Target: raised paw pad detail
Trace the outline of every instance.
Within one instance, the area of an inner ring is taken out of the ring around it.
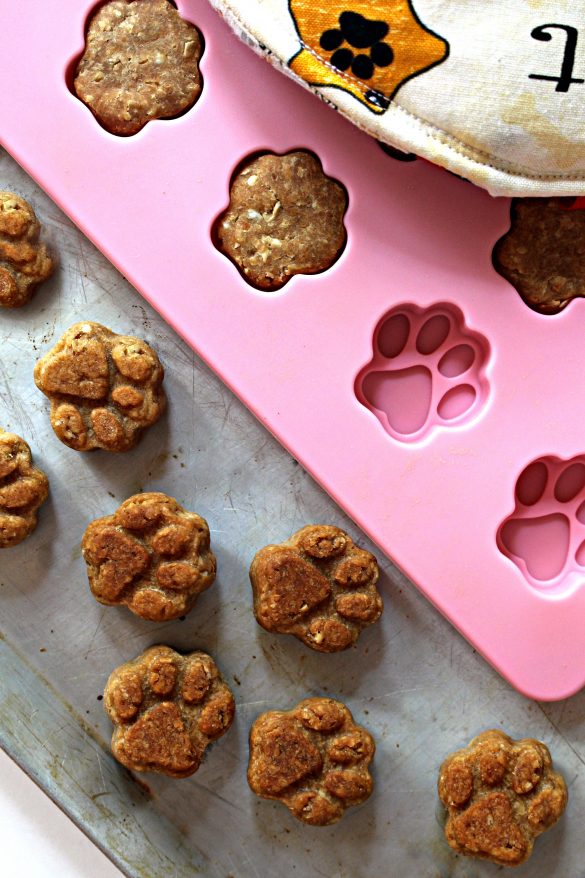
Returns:
[[[176,500],[162,493],[137,494],[127,499],[114,514],[95,520],[89,524],[83,537],[82,548],[92,592],[99,602],[110,605],[123,604],[138,616],[153,621],[166,621],[184,615],[192,608],[198,596],[214,583],[216,571],[216,560],[210,548],[210,536],[207,522],[195,513],[186,511]]]
[[[356,380],[355,389],[358,400],[376,416],[387,433],[400,442],[420,441],[437,429],[457,427],[476,417],[485,404],[490,389],[485,374],[490,348],[482,336],[466,327],[461,312],[456,307],[439,305],[426,309],[405,305],[394,309],[380,322],[374,335],[372,359],[360,372]]]
[[[291,711],[272,711],[262,714],[253,724],[250,734],[250,757],[248,771],[248,779],[251,789],[260,797],[281,801],[297,819],[312,825],[328,825],[340,819],[348,807],[360,804],[368,798],[372,790],[372,779],[368,768],[375,751],[374,739],[363,727],[356,725],[347,707],[340,702],[325,698],[311,698],[302,701]]]
[[[37,362],[34,372],[35,384],[51,401],[51,426],[60,440],[75,450],[87,451],[99,448],[110,451],[125,451],[136,445],[144,429],[156,422],[165,409],[166,399],[162,386],[164,370],[156,353],[148,344],[135,337],[116,334],[100,324],[86,322],[72,325],[53,348]]]
[[[10,192],[0,190],[0,307],[14,308],[26,304],[37,286],[49,277],[53,273],[54,264],[45,244],[39,242],[41,228],[33,209],[25,200]]]
[[[462,854],[483,858],[502,865],[518,865],[530,857],[535,838],[555,823],[563,813],[567,802],[567,791],[563,776],[553,771],[549,749],[539,741],[531,739],[514,740],[499,730],[490,730],[474,738],[467,747],[450,755],[441,766],[438,783],[439,796],[447,812],[445,835],[450,846]]]
[[[33,465],[29,446],[21,437],[0,429],[0,549],[14,546],[23,541],[36,527],[38,510],[47,497],[49,488],[48,480],[43,471]]]
[[[168,0],[111,0],[99,8],[91,19],[87,30],[85,50],[77,65],[73,87],[76,94],[92,111],[104,128],[117,135],[133,135],[142,129],[149,121],[174,117],[190,108],[199,97],[203,85],[198,65],[202,52],[202,41],[196,27],[184,20]]]
[[[112,752],[116,759],[131,770],[156,772],[175,777],[186,777],[197,771],[209,744],[227,732],[234,718],[235,706],[233,696],[211,657],[201,651],[183,656],[166,646],[154,646],[133,660],[118,667],[110,676],[104,694],[105,709],[115,727],[112,739]]]
[[[585,455],[566,460],[549,456],[535,460],[524,469],[516,482],[514,511],[504,521],[498,530],[497,541],[500,550],[516,564],[530,585],[539,588],[568,588],[583,581],[585,574]]]
[[[356,546],[348,535],[338,528],[326,525],[308,525],[281,544],[266,546],[257,552],[251,564],[250,577],[254,595],[254,612],[258,623],[268,631],[292,634],[316,651],[333,652],[345,649],[355,643],[362,629],[378,620],[383,610],[383,603],[376,586],[379,570],[375,557],[369,552]]]

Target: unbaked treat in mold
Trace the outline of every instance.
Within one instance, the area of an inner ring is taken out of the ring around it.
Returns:
[[[218,248],[234,262],[247,281],[262,290],[277,291],[295,275],[321,273],[335,262],[344,247],[346,236],[343,219],[347,206],[347,195],[342,186],[324,173],[320,161],[307,151],[296,151],[284,155],[264,154],[245,163],[237,172],[231,183],[229,207],[215,222],[214,235]]]
[[[47,497],[49,488],[48,480],[44,472],[33,465],[29,445],[19,436],[0,429],[0,549],[18,545],[36,529],[38,510]]]
[[[85,50],[77,65],[73,86],[75,94],[88,106],[105,129],[116,135],[134,135],[150,121],[175,117],[190,108],[199,97],[203,85],[198,65],[202,52],[202,40],[196,27],[182,19],[176,8],[167,0],[111,0],[100,7],[91,19],[87,30]]]
[[[525,468],[517,480],[515,490],[515,508],[499,528],[497,539],[500,550],[516,564],[529,584],[537,588],[565,590],[582,581],[585,574],[585,456],[578,456],[568,460],[547,456],[534,461]]]
[[[210,536],[207,522],[195,513],[186,511],[176,500],[162,493],[142,493],[128,498],[114,514],[92,521],[86,529],[82,543],[83,556],[86,562],[91,591],[96,599],[105,605],[126,605],[134,614],[151,621],[160,622],[178,618],[191,610],[200,594],[214,583],[216,572],[216,560],[210,548]]]
[[[474,738],[467,747],[448,756],[440,768],[438,784],[439,796],[447,812],[445,835],[450,846],[459,853],[484,859],[505,866],[518,865],[526,861],[532,852],[535,838],[554,824],[564,812],[567,802],[567,790],[564,778],[553,770],[549,749],[542,743],[533,739],[514,740],[499,730],[489,730]]]
[[[298,820],[311,825],[324,826],[337,822],[349,807],[363,803],[371,794],[373,783],[368,769],[375,752],[374,740],[367,730],[356,724],[349,709],[341,702],[328,698],[308,698],[289,711],[272,711],[262,714],[253,724],[250,734],[250,754],[248,777],[250,787],[259,797],[281,801]]]
[[[511,210],[511,228],[499,241],[494,250],[494,264],[498,272],[513,285],[527,305],[537,311],[547,314],[557,314],[574,299],[585,296],[585,209],[571,209],[573,199],[562,198],[534,199],[514,199]]]
[[[440,304],[424,309],[414,305],[402,305],[391,310],[377,326],[373,341],[373,357],[357,376],[355,390],[358,400],[374,414],[391,437],[401,442],[414,442],[423,439],[436,429],[457,427],[474,418],[485,404],[489,389],[485,373],[490,348],[484,337],[466,327],[462,313],[455,306]]]
[[[10,308],[20,307],[28,302],[37,286],[52,274],[54,266],[51,256],[45,244],[39,242],[41,227],[33,209],[27,201],[8,191],[0,191],[0,306]]]
[[[309,525],[296,532],[289,540],[277,545],[268,545],[257,552],[250,567],[250,575],[254,596],[254,612],[258,623],[268,631],[294,635],[311,648],[321,652],[331,653],[346,649],[356,642],[363,628],[377,621],[383,610],[382,599],[376,587],[379,571],[377,561],[371,553],[356,546],[350,537],[338,527],[323,525]]]
[[[115,727],[112,738],[112,753],[119,762],[134,771],[151,771],[178,778],[190,776],[198,770],[208,746],[227,732],[233,721],[235,710],[234,698],[212,658],[204,652],[193,652],[185,656],[164,645],[152,646],[135,659],[115,668],[108,680],[104,694],[104,707]]]
[[[157,421],[167,405],[162,385],[164,370],[156,353],[148,344],[138,338],[118,334],[97,323],[84,322],[72,325],[52,349],[36,363],[34,374],[35,384],[51,401],[51,424],[58,438],[69,447],[79,451],[88,451],[98,448],[115,452],[126,451],[136,445],[144,429]]]

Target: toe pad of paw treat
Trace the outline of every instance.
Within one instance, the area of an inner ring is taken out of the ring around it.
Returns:
[[[316,4],[313,0],[267,0],[259,5],[242,0],[211,0],[238,35],[288,75],[300,81],[363,130],[404,153],[415,153],[499,195],[576,195],[585,193],[581,120],[581,73],[577,68],[575,52],[579,36],[578,21],[564,21],[554,0],[528,4],[522,0],[509,0],[505,16],[495,17],[489,4],[476,4],[466,0],[438,0],[430,5],[419,0],[328,0]],[[505,65],[492,63],[495,56],[506,59]]]
[[[308,698],[289,711],[272,711],[262,714],[253,724],[250,734],[250,758],[248,770],[248,780],[251,788],[260,797],[281,801],[298,820],[311,825],[324,826],[337,822],[351,805],[360,805],[370,796],[373,786],[369,768],[375,749],[374,739],[364,728],[356,724],[348,708],[340,702],[327,698]]]
[[[439,796],[447,812],[445,835],[450,846],[460,853],[489,860],[500,865],[519,865],[531,855],[535,838],[554,824],[564,812],[567,802],[567,789],[563,777],[554,771],[548,748],[539,741],[531,739],[514,740],[498,730],[490,730],[474,738],[467,747],[450,755],[441,766],[438,784]]]

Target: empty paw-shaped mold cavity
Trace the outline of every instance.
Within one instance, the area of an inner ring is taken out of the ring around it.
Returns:
[[[585,296],[585,215],[581,199],[561,198],[528,198],[513,200],[511,208],[511,227],[494,247],[493,260],[495,268],[516,290],[529,307],[542,314],[557,314],[567,306],[573,299]]]
[[[101,126],[110,133],[121,136],[135,135],[151,120],[175,118],[187,112],[200,97],[203,84],[199,64],[204,48],[204,38],[194,25],[182,18],[173,0],[108,0],[95,5],[86,19],[84,48],[67,64],[66,81],[70,91],[89,108]]]
[[[282,288],[294,275],[322,273],[331,267],[341,254],[346,242],[344,218],[348,203],[347,193],[343,186],[324,172],[320,159],[306,149],[283,154],[265,153],[248,156],[235,169],[230,182],[230,198],[228,206],[216,219],[212,228],[212,239],[217,249],[231,260],[248,283],[263,292],[273,292]]]
[[[399,306],[386,315],[376,328],[373,343],[373,357],[356,378],[355,390],[358,400],[375,414],[389,435],[401,442],[418,442],[436,429],[460,426],[476,416],[485,403],[489,390],[485,372],[489,356],[489,345],[484,337],[468,328],[459,309],[450,305],[441,304],[425,309],[412,305]]]
[[[499,528],[497,539],[500,550],[517,565],[529,584],[537,588],[564,588],[576,579],[585,580],[585,454],[568,460],[564,460],[551,456],[538,459],[527,466],[517,480],[515,490],[515,509]]]

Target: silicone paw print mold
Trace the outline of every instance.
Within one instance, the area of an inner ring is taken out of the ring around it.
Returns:
[[[373,341],[373,357],[356,378],[355,389],[358,400],[374,413],[390,437],[402,442],[415,442],[424,439],[436,429],[460,426],[476,416],[485,404],[489,391],[485,371],[489,356],[489,345],[484,337],[466,327],[462,313],[454,306],[438,305],[425,309],[405,304],[394,309],[378,324]]]
[[[534,461],[526,467],[517,480],[515,491],[515,508],[499,528],[497,539],[500,550],[516,564],[529,584],[537,588],[567,590],[585,581],[585,455],[566,460],[548,456]]]
[[[291,69],[311,85],[337,87],[352,95],[375,113],[383,113],[398,90],[405,82],[444,61],[449,51],[448,43],[421,22],[409,0],[354,0],[349,4],[332,0],[318,4],[311,0],[289,0],[289,7],[298,33],[302,48],[289,62]]]

